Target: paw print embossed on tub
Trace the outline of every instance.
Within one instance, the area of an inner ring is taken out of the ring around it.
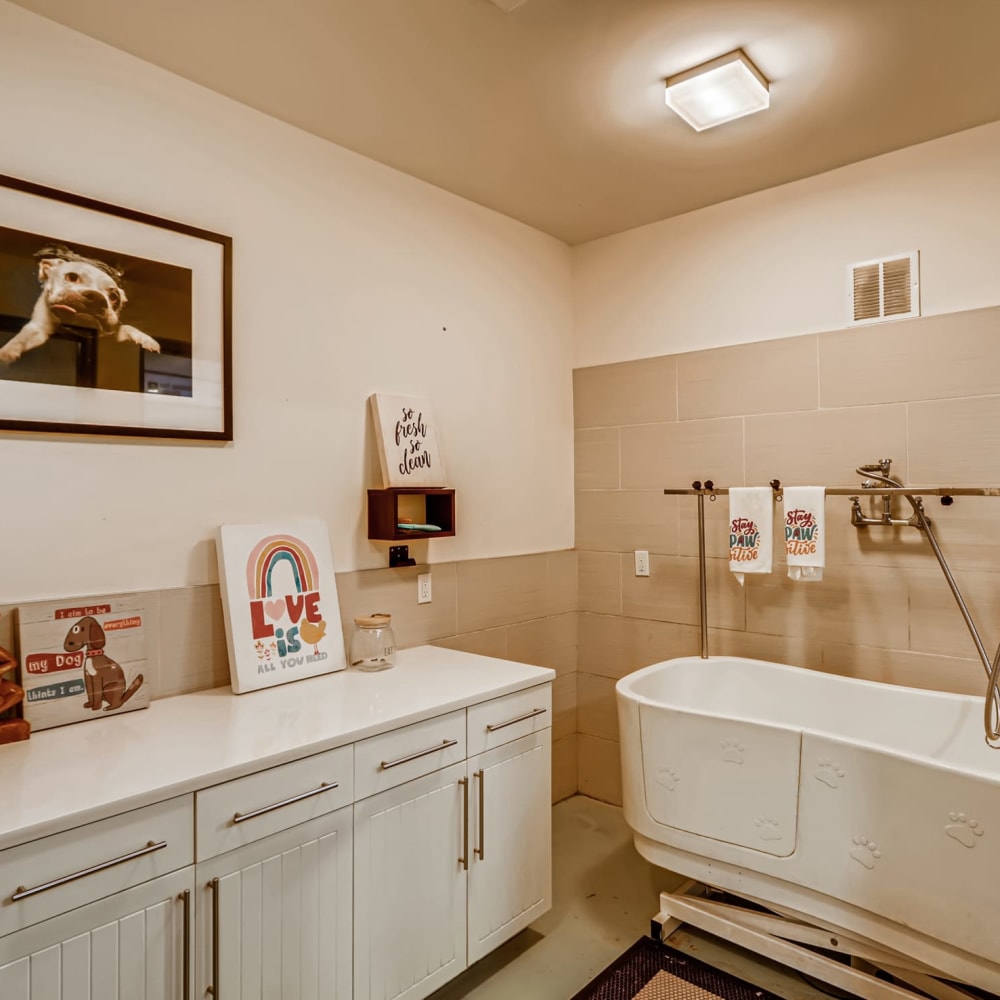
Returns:
[[[875,870],[878,860],[882,858],[882,853],[874,841],[866,836],[855,836],[849,849],[850,857],[869,870]]]
[[[845,770],[834,760],[827,758],[818,761],[814,774],[815,779],[821,782],[830,788],[837,789],[840,785],[841,781],[845,778],[846,774]]]
[[[950,812],[949,821],[945,827],[945,831],[948,836],[965,847],[970,849],[975,847],[979,838],[983,836],[985,831],[981,823],[963,812]]]

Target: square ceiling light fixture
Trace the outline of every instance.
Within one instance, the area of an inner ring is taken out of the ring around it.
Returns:
[[[742,50],[737,50],[666,79],[666,104],[698,132],[765,109],[769,106],[769,83]]]

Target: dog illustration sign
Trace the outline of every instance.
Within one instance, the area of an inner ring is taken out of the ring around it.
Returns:
[[[140,595],[117,596],[83,600],[66,599],[19,607],[19,631],[22,662],[23,712],[34,731],[147,707],[150,701],[147,667],[146,611]]]
[[[347,668],[336,584],[326,524],[316,520],[290,524],[224,525],[219,528],[218,549],[223,606],[226,625],[232,687],[236,694]]]

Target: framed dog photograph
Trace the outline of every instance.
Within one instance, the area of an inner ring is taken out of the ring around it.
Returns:
[[[0,175],[0,383],[0,429],[157,437],[232,440],[231,309],[232,242],[230,237]]]

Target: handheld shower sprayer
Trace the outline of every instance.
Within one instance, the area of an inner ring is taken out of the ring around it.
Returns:
[[[851,520],[853,525],[859,528],[871,525],[913,526],[924,532],[965,622],[987,676],[987,692],[984,707],[984,726],[987,742],[993,748],[1000,748],[1000,645],[991,660],[985,648],[974,621],[941,549],[929,519],[925,514],[922,498],[908,493],[902,494],[913,510],[913,516],[907,520],[893,519],[891,515],[892,494],[882,494],[883,509],[880,517],[867,517],[863,514],[859,495],[851,497],[852,505]],[[903,484],[890,475],[891,459],[883,459],[876,463],[859,466],[855,473],[866,478],[862,485],[866,489],[877,489],[879,484],[897,490],[904,489]]]

